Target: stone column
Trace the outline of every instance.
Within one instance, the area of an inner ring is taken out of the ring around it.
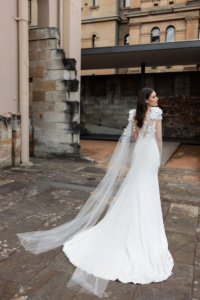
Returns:
[[[12,114],[12,164],[15,168],[16,167],[20,166],[20,162],[21,146],[21,118],[20,114]]]
[[[141,23],[137,23],[139,22],[135,23],[129,23],[129,44],[131,45],[136,44],[140,44],[140,33]]]
[[[28,79],[29,69],[28,65],[29,61],[28,52],[28,1],[24,0],[18,0],[19,10],[19,102],[21,118],[21,160],[23,164],[27,164],[29,161],[29,83]]]
[[[8,115],[0,115],[0,169],[2,169],[7,168],[12,166],[12,119],[10,114],[6,114]]]
[[[66,57],[74,57],[77,63],[76,65],[77,75],[77,79],[80,83],[81,79],[80,75],[81,71],[81,17],[81,0],[63,0],[63,13],[64,17],[63,28],[63,48],[66,54]],[[79,90],[76,94],[76,101],[80,102],[80,88]],[[79,134],[74,134],[73,136],[73,140],[79,142]],[[80,120],[80,115],[79,118]]]
[[[198,39],[199,22],[199,16],[189,16],[185,18],[186,22],[186,40],[189,40]]]
[[[160,42],[165,42],[166,40],[166,31],[160,31]]]
[[[140,2],[142,1],[138,0],[131,0],[130,3],[130,7],[132,11],[136,11],[141,9],[141,3]]]
[[[3,114],[5,115],[0,115],[0,169],[11,168],[12,166],[17,167],[20,165],[21,147],[21,118],[20,114]]]
[[[66,157],[80,155],[80,147],[78,139],[75,137],[79,136],[79,103],[77,100],[77,93],[79,89],[79,82],[76,77],[76,62],[74,58],[66,59],[64,50],[59,48],[59,34],[58,29],[54,28],[39,29],[31,30],[29,38],[30,56],[30,76],[32,79],[32,88],[33,92],[32,101],[33,108],[32,117],[34,144],[34,156],[39,157]]]
[[[39,0],[38,3],[38,28],[54,27],[58,27],[58,4],[56,0]]]
[[[186,40],[189,40],[198,39],[199,23],[199,16],[189,16],[185,18],[186,22]],[[196,65],[186,65],[188,66],[184,66],[184,70],[188,70],[188,68],[192,68],[196,69]]]
[[[186,40],[186,30],[183,28],[179,29],[176,29],[175,32],[175,41],[181,41]]]

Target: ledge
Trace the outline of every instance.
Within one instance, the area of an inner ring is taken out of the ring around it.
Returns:
[[[92,10],[98,10],[99,8],[99,6],[90,6],[89,9]]]

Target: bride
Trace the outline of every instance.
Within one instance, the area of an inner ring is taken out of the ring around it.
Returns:
[[[139,93],[137,108],[129,111],[128,125],[124,130],[119,140],[108,167],[106,174],[74,220],[52,229],[45,231],[22,233],[18,234],[21,243],[27,251],[38,254],[63,245],[63,251],[76,268],[66,287],[74,289],[80,288],[80,292],[90,292],[101,298],[110,280],[118,280],[124,283],[145,284],[164,281],[173,274],[174,261],[168,249],[168,244],[165,232],[161,207],[158,179],[158,171],[160,166],[162,151],[162,111],[158,106],[158,99],[154,90],[150,88],[143,88]],[[103,211],[106,215],[101,218]]]

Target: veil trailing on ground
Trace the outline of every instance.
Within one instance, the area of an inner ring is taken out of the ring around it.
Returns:
[[[156,122],[162,119],[162,109],[153,106],[138,134],[137,140],[134,143],[133,132],[136,130],[135,126],[134,117],[136,113],[135,108],[129,111],[128,123],[119,140],[112,156],[106,173],[92,194],[86,202],[76,217],[72,220],[62,225],[52,229],[44,231],[37,231],[17,234],[21,244],[28,251],[32,253],[37,254],[59,247],[75,235],[95,225],[100,218],[107,205],[108,207],[106,213],[111,209],[117,197],[115,197],[127,174],[131,166],[136,158],[134,153],[138,143],[142,143],[142,149],[145,149],[150,140],[156,140],[160,157],[161,159],[162,149],[162,133],[161,122]],[[67,285],[67,287],[84,292],[90,292],[101,298],[109,281],[94,276],[85,272],[77,267],[75,271]],[[80,290],[80,286],[85,288]]]

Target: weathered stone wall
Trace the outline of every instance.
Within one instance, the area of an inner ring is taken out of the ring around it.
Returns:
[[[76,77],[76,61],[73,59],[66,59],[64,51],[59,48],[59,34],[57,28],[45,28],[43,29],[35,29],[29,31],[29,44],[30,76],[32,96],[32,116],[31,116],[33,128],[34,148],[34,156],[39,157],[61,157],[78,155],[80,153],[79,136],[79,104],[78,93],[79,83]]]
[[[14,166],[19,166],[20,164],[21,141],[20,137],[21,127],[21,119],[20,115],[14,114],[7,114],[5,115],[0,115],[0,169],[8,168]]]
[[[12,165],[14,166],[18,166],[20,165],[21,147],[21,116],[18,114],[13,114],[12,117]]]
[[[163,111],[163,133],[164,137],[171,137],[200,138],[200,76],[199,72],[189,72],[179,73],[174,73],[146,74],[146,81],[145,86],[153,88],[156,92],[159,99],[159,106]],[[108,127],[110,134],[113,127],[113,135],[116,129],[123,129],[127,124],[127,118],[129,109],[136,108],[137,99],[140,88],[140,75],[136,74],[130,74],[128,75],[89,76],[83,76],[81,80],[81,85],[82,89],[81,96],[81,122],[102,126]],[[90,125],[90,133],[92,128]]]

